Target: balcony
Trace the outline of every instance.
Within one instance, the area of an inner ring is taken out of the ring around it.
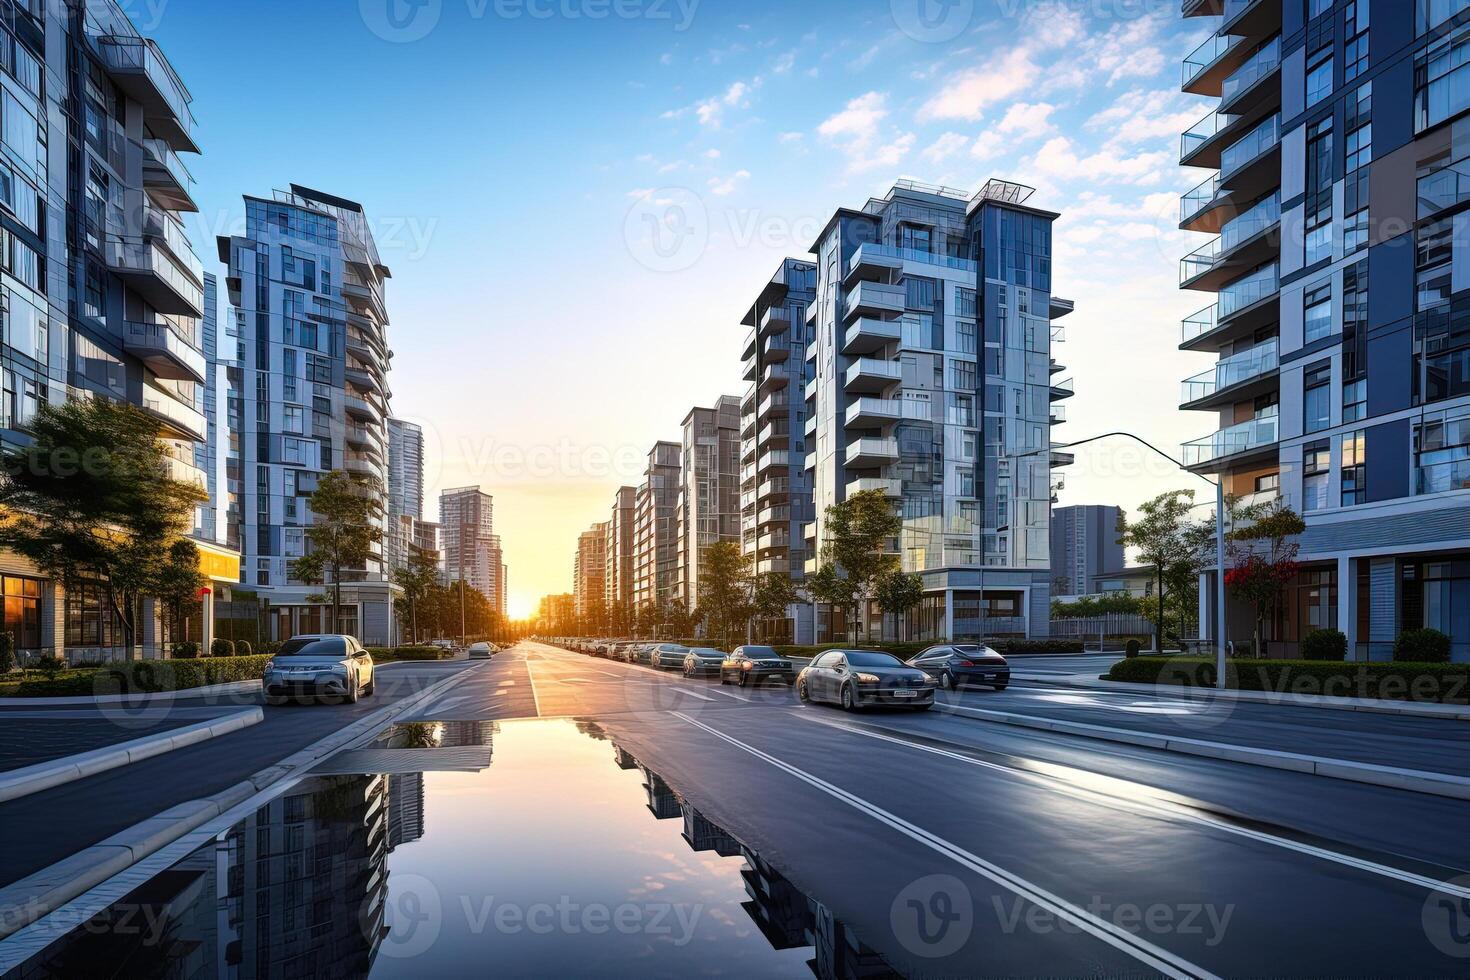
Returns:
[[[793,345],[787,337],[780,335],[776,335],[765,340],[761,345],[763,359],[767,361],[780,361],[789,359],[794,350],[800,350],[800,345]]]
[[[1180,165],[1218,168],[1218,143],[1220,135],[1235,118],[1213,110],[1181,135]]]
[[[890,438],[862,438],[854,441],[845,448],[845,465],[850,468],[859,469],[875,468],[897,462],[899,457],[897,440]]]
[[[788,443],[791,434],[788,425],[783,421],[779,424],[769,423],[761,429],[755,444],[763,448],[774,442]]]
[[[1279,437],[1279,418],[1273,415],[1255,419],[1224,429],[1202,439],[1183,445],[1183,462],[1187,468],[1197,468],[1215,465],[1228,461],[1237,462],[1257,455],[1274,454]]]
[[[860,478],[849,482],[846,486],[846,496],[850,498],[858,493],[875,491],[883,493],[887,497],[899,500],[902,496],[902,481],[897,479],[867,478]]]
[[[360,312],[376,317],[378,322],[386,322],[388,318],[385,301],[380,289],[376,283],[372,283],[349,276],[342,279],[341,292],[344,297],[357,305]]]
[[[846,299],[844,321],[850,321],[859,316],[872,315],[879,317],[890,314],[895,315],[903,313],[906,301],[905,288],[870,282],[859,282],[848,294]]]
[[[789,412],[790,396],[788,392],[783,390],[778,390],[764,397],[759,403],[757,410],[759,417],[763,419],[773,415],[784,415]]]
[[[849,356],[871,354],[880,351],[889,344],[896,343],[900,340],[901,330],[899,322],[879,320],[863,316],[847,328],[842,353]]]
[[[161,378],[202,383],[206,381],[207,363],[205,355],[166,323],[145,323],[128,321],[123,324],[123,345],[125,350],[141,359],[155,375]]]
[[[753,328],[746,336],[742,348],[741,361],[749,361],[754,358],[757,350],[757,332]]]
[[[202,318],[204,305],[202,279],[193,279],[185,266],[169,249],[160,246],[156,238],[134,243],[110,237],[106,243],[107,266],[158,311],[170,314]]]
[[[1272,97],[1276,90],[1260,84],[1280,71],[1281,38],[1277,36],[1261,47],[1224,80],[1220,88],[1221,109],[1235,111],[1248,109],[1255,99]]]
[[[163,140],[145,138],[142,142],[143,150],[143,186],[154,201],[167,210],[197,212],[198,208],[193,196],[195,183],[192,175],[174,150]]]
[[[791,536],[789,530],[777,530],[759,535],[757,549],[762,552],[774,549],[782,549],[789,548],[791,543]]]
[[[1276,296],[1279,290],[1278,265],[1273,262],[1219,289],[1218,316],[1222,322]]]
[[[1203,410],[1222,407],[1232,401],[1249,399],[1276,387],[1279,368],[1279,345],[1275,339],[1221,360],[1212,369],[1183,382],[1181,390],[1181,410]]]
[[[760,383],[761,391],[782,388],[789,384],[791,373],[788,367],[784,363],[768,364],[761,375]]]
[[[368,393],[385,393],[383,386],[373,373],[349,362],[345,367],[344,374],[347,381],[361,390]]]
[[[847,407],[845,419],[846,425],[851,428],[872,428],[884,426],[902,419],[904,415],[902,399],[859,398],[852,401]]]
[[[790,490],[790,480],[784,476],[763,481],[757,488],[757,496],[762,500],[789,494]]]
[[[1216,292],[1231,278],[1279,254],[1279,236],[1271,233],[1279,227],[1280,219],[1279,195],[1273,194],[1225,224],[1219,237],[1181,261],[1180,287]]]
[[[1216,34],[1209,37],[1184,59],[1182,67],[1181,90],[1190,94],[1215,97],[1220,96],[1223,79],[1238,67],[1244,57],[1242,39],[1237,36]]]
[[[873,242],[861,244],[849,260],[845,281],[860,278],[866,279],[875,274],[881,275],[902,270],[905,263],[933,266],[942,269],[973,274],[979,269],[977,263],[970,259],[942,254],[926,250],[914,249]]]
[[[757,474],[778,467],[788,467],[792,461],[792,453],[785,450],[772,450],[763,454],[758,461],[756,468]]]
[[[384,414],[375,404],[360,396],[349,394],[345,394],[343,398],[344,407],[348,414],[360,419],[382,425]]]
[[[1075,300],[1059,297],[1053,294],[1049,299],[1049,320],[1054,321],[1062,318],[1075,311]]]
[[[818,393],[820,386],[820,382],[818,378],[813,378],[807,382],[804,388],[803,395],[805,401],[809,402],[815,399]]]
[[[1228,218],[1229,191],[1222,191],[1219,174],[1212,174],[1180,198],[1180,229],[1185,230],[1218,233]]]
[[[803,428],[804,437],[809,440],[814,440],[816,436],[818,428],[818,422],[815,414],[810,414],[806,416]]]
[[[1417,217],[1422,220],[1470,200],[1470,155],[1417,179]]]
[[[1228,183],[1250,164],[1264,160],[1265,155],[1278,147],[1280,134],[1280,114],[1273,114],[1262,121],[1239,139],[1223,150],[1220,156],[1220,176],[1223,183]]]
[[[145,386],[142,394],[141,407],[162,424],[164,437],[203,441],[207,438],[207,421],[204,415],[193,408],[158,390]]]
[[[362,424],[348,423],[344,430],[344,439],[347,445],[366,452],[371,451],[381,453],[383,446],[381,436],[376,428]]]
[[[1055,425],[1064,424],[1067,420],[1067,411],[1064,405],[1057,404],[1050,406],[1049,414],[1050,424]]]
[[[1074,379],[1069,378],[1050,384],[1050,401],[1054,402],[1064,400],[1075,395]]]
[[[342,457],[342,469],[351,474],[365,476],[381,477],[382,467],[380,463],[367,454],[350,452],[345,452]]]
[[[881,393],[902,382],[902,367],[900,362],[858,358],[848,367],[845,377],[844,389],[853,394],[876,394]]]
[[[780,574],[784,575],[793,573],[790,561],[786,558],[777,557],[758,559],[755,565],[757,574],[765,575],[770,574]]]
[[[1250,38],[1264,39],[1281,31],[1281,0],[1224,0],[1219,31],[1237,34]]]
[[[766,507],[759,512],[756,519],[756,526],[762,526],[775,523],[790,522],[792,515],[791,507],[783,506]]]
[[[1181,15],[1185,17],[1210,16],[1218,16],[1222,13],[1223,5],[1223,0],[1181,0]]]
[[[190,104],[193,99],[155,42],[134,36],[108,35],[95,38],[99,57],[119,88],[142,105],[148,129],[175,149],[196,153],[200,150],[193,138],[195,121]]]
[[[1458,490],[1470,490],[1470,459],[1461,458],[1421,464],[1415,468],[1415,495],[1422,495],[1448,492]],[[1429,457],[1444,455],[1441,453],[1425,454]]]
[[[761,317],[759,329],[760,336],[763,337],[789,330],[791,325],[789,309],[783,307],[771,307]]]
[[[207,490],[207,473],[191,462],[169,453],[164,456],[165,467],[168,478],[179,482],[191,484],[202,490]]]

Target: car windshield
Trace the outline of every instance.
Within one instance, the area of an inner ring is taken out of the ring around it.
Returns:
[[[667,644],[657,648],[664,652],[679,653],[685,653],[690,652],[688,648],[678,645],[669,645]]]
[[[888,654],[862,651],[849,651],[845,655],[849,664],[854,667],[887,667],[902,666],[901,662],[896,658]]]
[[[710,648],[694,648],[690,651],[695,655],[704,658],[724,658],[724,654],[720,651]]]
[[[275,655],[279,657],[302,656],[335,656],[342,657],[347,655],[347,645],[342,637],[300,637],[287,640]]]
[[[770,647],[759,647],[749,646],[742,649],[745,656],[753,658],[773,658],[778,656],[775,650]]]

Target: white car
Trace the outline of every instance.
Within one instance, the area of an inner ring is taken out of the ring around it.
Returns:
[[[314,698],[324,695],[355,703],[363,696],[372,696],[375,690],[375,669],[371,656],[353,636],[340,634],[297,635],[286,641],[267,664],[262,679],[262,689],[268,704],[279,704],[288,698],[305,696]]]
[[[482,659],[487,660],[492,659],[496,651],[493,645],[487,642],[476,642],[471,645],[468,650],[468,659],[473,660],[477,660]]]

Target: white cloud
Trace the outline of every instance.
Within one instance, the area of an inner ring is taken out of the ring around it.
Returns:
[[[964,150],[971,142],[969,137],[957,132],[946,132],[938,138],[921,153],[925,161],[936,165],[941,164],[954,155]]]
[[[1055,108],[1052,104],[1045,103],[1014,103],[1009,109],[997,127],[1002,132],[1029,138],[1038,138],[1055,130],[1049,119]]]
[[[885,136],[883,124],[890,114],[886,93],[869,92],[849,101],[842,110],[822,122],[816,130],[821,137],[839,148],[848,158],[848,172],[853,173],[883,167],[893,167],[908,155],[917,140],[916,134],[904,132]]]
[[[804,134],[800,132],[783,132],[778,138],[780,143],[786,144],[801,143],[804,139]]]
[[[1042,174],[1073,179],[1087,179],[1139,184],[1160,183],[1165,179],[1174,163],[1169,152],[1149,152],[1130,156],[1120,153],[1117,149],[1106,146],[1090,154],[1079,155],[1069,138],[1058,136],[1048,141],[1032,159],[1030,166]]]
[[[870,92],[849,101],[844,109],[825,120],[818,127],[819,134],[830,139],[848,138],[871,141],[875,137],[878,126],[889,113],[886,94]]]
[[[1133,89],[1121,96],[1109,107],[1093,115],[1086,124],[1086,128],[1106,131],[1109,140],[1130,143],[1173,138],[1196,123],[1208,109],[1204,101],[1166,90]]]
[[[977,121],[983,117],[985,108],[1024,92],[1037,78],[1040,70],[1026,48],[1013,50],[995,64],[961,72],[949,77],[940,89],[920,109],[918,118],[922,121],[955,119]]]
[[[740,170],[724,178],[710,178],[708,185],[711,193],[717,196],[726,196],[734,192],[739,184],[750,178],[750,172],[746,170]]]

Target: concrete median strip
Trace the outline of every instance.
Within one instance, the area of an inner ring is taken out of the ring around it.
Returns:
[[[1139,731],[991,710],[939,704],[938,709],[961,717],[1151,748],[1191,755],[1419,792],[1444,797],[1470,800],[1470,777],[1344,760]]]
[[[404,713],[428,701],[475,668],[470,666],[360,719],[237,784],[203,799],[183,802],[84,849],[44,869],[0,889],[0,940],[5,939],[173,842],[217,818],[281,780],[304,771],[325,758],[369,736]]]
[[[258,706],[217,718],[89,751],[44,762],[0,774],[0,803],[6,802],[89,776],[249,727],[263,720],[263,712]]]

